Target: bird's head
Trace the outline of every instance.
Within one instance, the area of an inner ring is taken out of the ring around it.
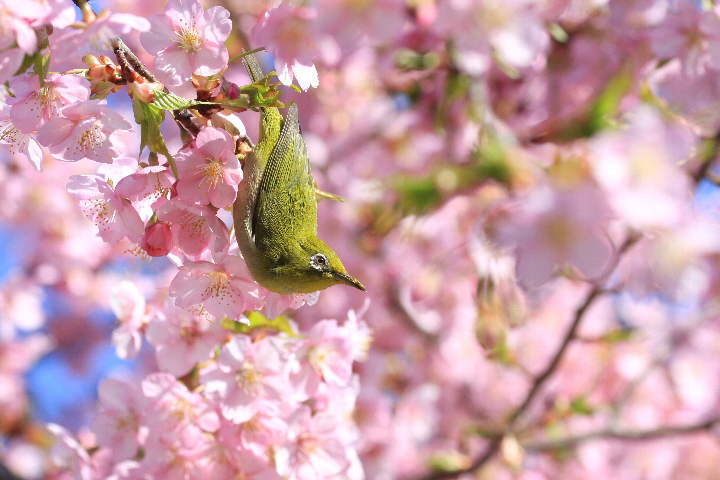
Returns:
[[[298,293],[308,293],[323,289],[336,284],[344,284],[366,292],[365,287],[356,279],[349,275],[338,256],[330,247],[317,237],[313,237],[301,243],[293,249],[288,267],[282,274],[292,276],[293,290]]]

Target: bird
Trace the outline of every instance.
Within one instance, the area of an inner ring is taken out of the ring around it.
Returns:
[[[349,275],[335,251],[318,237],[317,185],[312,175],[306,145],[299,127],[297,104],[292,103],[284,119],[277,107],[261,107],[259,138],[253,150],[245,156],[243,168],[244,180],[240,182],[236,199],[233,205],[233,215],[236,238],[243,257],[254,280],[268,290],[281,294],[310,293],[341,283],[366,292],[361,282]],[[253,82],[258,82],[265,77],[254,53],[243,57],[243,62]]]

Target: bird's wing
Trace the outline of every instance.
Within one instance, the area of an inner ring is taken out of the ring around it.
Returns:
[[[260,179],[253,221],[253,230],[257,243],[278,238],[296,238],[310,234],[317,234],[317,203],[315,197],[314,181],[311,174],[307,148],[299,129],[297,105],[293,104],[289,109],[287,116],[284,120],[278,141],[272,151]]]

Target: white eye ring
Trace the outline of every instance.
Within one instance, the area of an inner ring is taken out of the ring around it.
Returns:
[[[327,259],[323,254],[319,253],[313,255],[310,260],[310,265],[314,268],[318,270],[322,270],[327,264],[328,263]]]

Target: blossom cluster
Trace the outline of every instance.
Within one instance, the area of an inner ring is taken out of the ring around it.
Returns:
[[[140,383],[108,378],[100,384],[98,409],[92,427],[96,444],[82,445],[60,425],[52,424],[49,428],[59,441],[51,452],[57,464],[68,468],[75,478],[232,478],[305,479],[346,477],[357,478],[362,470],[355,448],[357,432],[351,418],[359,385],[357,375],[352,374],[352,363],[366,355],[370,340],[368,328],[353,312],[341,327],[334,319],[318,322],[303,338],[293,331],[279,335],[230,333],[205,312],[174,309],[167,314],[159,312],[147,320],[147,338],[154,346],[161,371],[149,374]],[[118,315],[134,314],[145,305],[130,282],[117,289],[115,302]],[[193,381],[204,387],[190,389]],[[92,457],[88,454],[89,447],[95,450]],[[119,339],[127,333],[116,332]]]

